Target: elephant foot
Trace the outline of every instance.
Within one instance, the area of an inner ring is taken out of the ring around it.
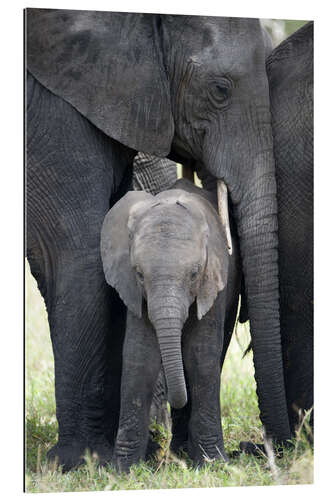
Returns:
[[[145,460],[148,460],[154,457],[161,448],[161,446],[155,436],[154,433],[150,433],[148,441],[147,446],[145,457]]]
[[[188,453],[188,445],[187,440],[182,437],[173,436],[170,444],[170,448],[173,453],[177,456],[182,456],[184,452],[185,453]]]
[[[242,441],[239,445],[240,450],[235,450],[232,454],[233,459],[238,456],[243,452],[249,455],[252,455],[259,458],[267,458],[267,450],[264,444],[252,443],[253,442]],[[277,459],[283,457],[283,448],[280,444],[273,447],[274,454]],[[290,448],[292,445],[289,443],[285,443],[284,446],[286,448]]]
[[[137,457],[133,457],[132,455],[124,453],[122,449],[122,451],[119,450],[115,452],[113,459],[113,465],[118,473],[123,473],[128,474],[130,471],[130,467],[139,463],[140,462],[140,458],[136,456]]]
[[[267,455],[264,444],[258,444],[250,442],[243,441],[239,443],[239,445],[240,451],[245,453],[251,455],[258,457],[266,457]]]
[[[96,454],[98,464],[102,466],[107,466],[112,464],[113,454],[113,449],[107,441],[99,443],[98,443],[94,445],[89,448],[92,455],[95,456]]]
[[[224,463],[228,462],[229,458],[224,449],[223,441],[216,440],[213,438],[205,442],[201,439],[200,441],[194,443],[189,440],[188,447],[188,452],[190,459],[194,462],[195,466],[200,467],[208,463],[218,461]]]
[[[136,441],[125,441],[127,442],[117,440],[116,444],[112,464],[116,468],[117,472],[122,473],[129,473],[131,466],[139,464],[140,460],[145,460],[145,456],[146,446],[144,446],[142,442]]]
[[[47,458],[50,464],[53,464],[57,466],[61,466],[63,473],[67,472],[72,469],[85,464],[85,460],[84,458],[86,451],[89,451],[93,457],[96,456],[98,464],[103,466],[111,464],[113,451],[112,447],[108,443],[107,441],[96,444],[92,446],[88,446],[86,443],[76,441],[76,442],[65,444],[56,444],[47,454]]]
[[[50,464],[54,464],[56,466],[61,466],[63,473],[67,472],[72,469],[84,464],[84,456],[85,452],[88,447],[84,444],[80,442],[75,442],[68,444],[56,444],[47,454],[47,458]]]
[[[197,455],[194,458],[190,457],[192,460],[194,467],[201,469],[202,468],[206,466],[206,465],[214,462],[215,463],[221,464],[222,467],[224,464],[229,462],[229,457],[224,453],[222,454],[220,454],[213,456],[209,456],[205,454]]]

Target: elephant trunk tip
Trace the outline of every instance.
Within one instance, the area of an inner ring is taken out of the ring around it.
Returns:
[[[168,394],[168,400],[170,404],[171,407],[175,409],[180,409],[184,407],[187,403],[187,395],[185,390],[185,394],[176,394],[173,396],[169,396]]]

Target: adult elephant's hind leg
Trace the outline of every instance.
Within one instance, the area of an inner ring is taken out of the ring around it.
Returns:
[[[29,75],[28,79],[27,148],[27,253],[32,272],[37,281],[47,307],[55,364],[55,384],[56,408],[59,431],[58,444],[49,452],[49,459],[57,459],[65,471],[79,464],[86,449],[99,454],[101,461],[109,461],[111,457],[111,446],[106,437],[107,427],[111,438],[115,435],[118,423],[121,364],[121,351],[125,321],[125,308],[112,290],[105,282],[99,248],[101,226],[113,193],[117,191],[122,178],[132,161],[132,156],[119,145],[104,135],[68,104],[48,91]],[[107,419],[106,408],[111,410]]]

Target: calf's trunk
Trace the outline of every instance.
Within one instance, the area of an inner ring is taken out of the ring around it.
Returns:
[[[167,385],[168,395],[168,401],[173,408],[179,409],[186,405],[187,401],[187,394],[183,366],[181,343],[182,327],[184,323],[179,306],[172,307],[163,305],[154,309],[150,309],[149,316],[155,329],[157,336]]]

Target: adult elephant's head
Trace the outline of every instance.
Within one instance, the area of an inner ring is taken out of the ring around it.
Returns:
[[[265,54],[264,37],[258,20],[193,16],[179,16],[29,9],[27,27],[28,68],[39,81],[53,92],[66,100],[109,136],[131,148],[160,156],[175,152],[182,157],[200,161],[213,176],[224,181],[228,188],[234,207],[240,241],[243,268],[245,277],[261,418],[269,434],[278,439],[288,438],[290,434],[284,392],[279,325],[277,246],[276,192],[269,106],[269,94],[265,68]]]

